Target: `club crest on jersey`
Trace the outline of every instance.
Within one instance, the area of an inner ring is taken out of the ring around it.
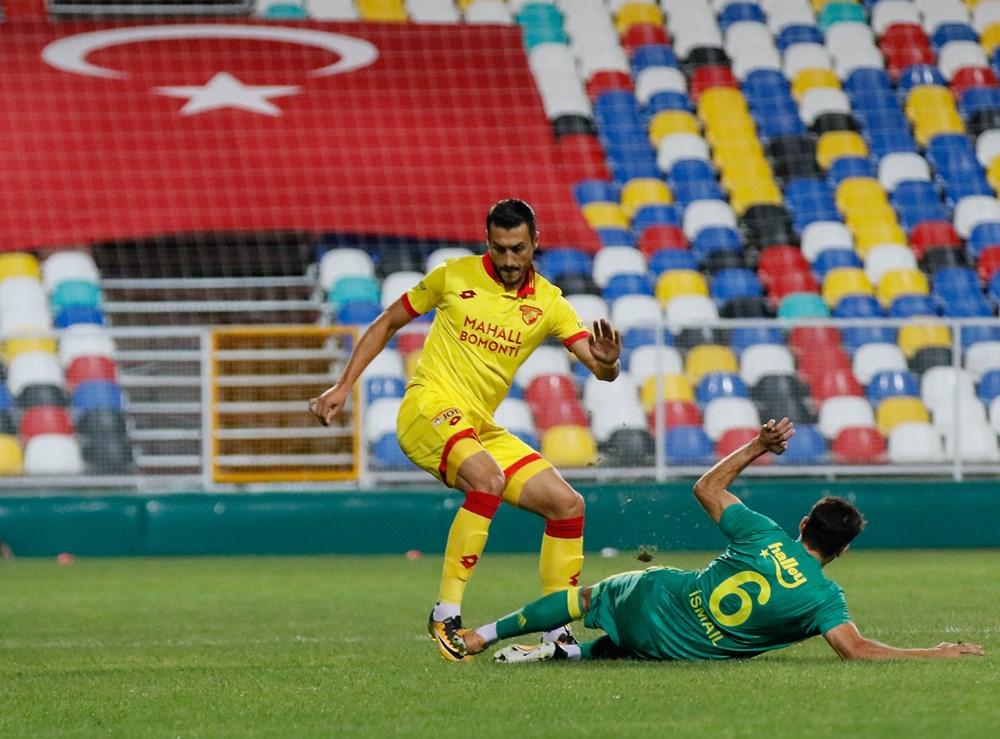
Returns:
[[[533,306],[522,305],[518,307],[522,313],[522,320],[529,326],[534,324],[542,314],[542,310]]]

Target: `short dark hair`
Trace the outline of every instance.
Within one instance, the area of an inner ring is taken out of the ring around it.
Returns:
[[[519,199],[509,197],[494,204],[487,214],[486,227],[488,233],[491,226],[495,225],[506,230],[517,228],[523,224],[527,225],[531,239],[535,239],[537,231],[535,213],[527,203]]]
[[[801,532],[801,537],[804,544],[817,551],[825,558],[833,557],[855,538],[864,528],[867,522],[859,510],[851,503],[841,497],[827,496],[819,500],[813,507]]]

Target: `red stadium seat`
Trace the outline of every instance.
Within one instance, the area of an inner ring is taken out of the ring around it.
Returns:
[[[956,100],[961,98],[962,93],[971,88],[978,87],[995,87],[999,84],[996,76],[989,67],[973,66],[959,68],[950,81],[949,86]]]
[[[662,403],[665,429],[681,426],[701,426],[703,421],[701,413],[696,403],[684,401],[666,401]],[[655,411],[649,414],[649,429],[651,433],[655,433],[656,423],[656,415]]]
[[[842,349],[842,338],[838,328],[830,326],[797,326],[792,328],[789,334],[789,348],[797,359],[818,352],[825,352],[831,349]]]
[[[603,149],[597,137],[589,134],[568,134],[559,138],[556,143],[557,160],[570,181],[577,182],[585,180],[601,180],[610,181],[612,178],[607,166]]]
[[[524,392],[524,399],[532,409],[537,416],[540,408],[549,403],[557,402],[558,403],[575,401],[578,397],[576,387],[572,378],[566,375],[556,374],[543,374],[535,377],[528,385]]]
[[[611,70],[603,70],[597,72],[590,78],[586,84],[586,91],[589,99],[592,101],[596,100],[602,93],[612,90],[626,90],[631,91],[633,87],[631,76],[624,72]]]
[[[689,245],[681,227],[659,224],[655,224],[643,230],[639,238],[638,248],[647,258],[654,253],[663,249],[688,249]]]
[[[875,427],[849,427],[841,430],[832,443],[831,450],[835,461],[842,464],[881,464],[886,462],[887,456],[886,441]]]
[[[113,359],[105,356],[88,356],[79,356],[70,363],[65,373],[66,388],[71,394],[79,383],[90,380],[102,380],[117,381],[116,365]]]
[[[1000,268],[1000,246],[990,246],[983,251],[979,258],[977,268],[978,273],[983,282],[988,284],[991,280],[993,276]]]
[[[797,363],[800,374],[805,381],[810,383],[818,376],[832,370],[845,369],[850,369],[852,365],[851,359],[842,346],[830,346],[826,347],[816,347],[797,357]]]
[[[774,245],[766,248],[761,252],[757,270],[758,277],[765,288],[769,288],[777,282],[785,274],[791,272],[809,272],[809,264],[798,247],[787,245]]]
[[[915,226],[910,235],[910,244],[918,261],[927,249],[936,246],[946,246],[961,247],[961,240],[952,224],[946,221],[925,221]]]
[[[740,88],[732,71],[729,67],[714,65],[707,65],[696,69],[692,72],[689,84],[689,94],[696,103],[703,91],[719,87]]]
[[[829,398],[839,396],[863,396],[864,390],[850,368],[837,367],[825,372],[818,372],[811,378],[810,385],[811,397],[814,403],[818,407]]]
[[[555,426],[574,425],[589,427],[589,420],[583,407],[577,399],[544,403],[532,408],[535,419],[536,430],[540,434]]]
[[[66,410],[57,406],[36,406],[25,411],[22,417],[20,425],[20,437],[23,444],[33,437],[42,434],[57,434],[72,435],[73,431],[71,422]]]
[[[620,37],[621,46],[631,57],[637,48],[647,45],[669,45],[670,41],[663,24],[654,23],[634,23]]]
[[[410,332],[398,334],[397,343],[398,350],[404,359],[413,352],[422,348],[426,339],[426,333],[422,332]]]
[[[819,284],[809,269],[804,271],[791,271],[779,273],[773,276],[775,281],[768,287],[768,297],[775,306],[780,305],[782,299],[789,294],[798,293],[819,293]]]
[[[719,458],[725,457],[748,442],[757,437],[760,429],[756,428],[735,428],[727,430],[716,442],[716,453]],[[770,465],[774,457],[768,453],[757,458],[753,463],[756,466]]]

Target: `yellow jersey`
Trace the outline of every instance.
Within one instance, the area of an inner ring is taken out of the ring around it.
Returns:
[[[450,259],[435,268],[401,298],[406,309],[414,317],[436,308],[436,314],[414,374],[407,386],[434,386],[468,411],[477,412],[489,419],[509,390],[515,373],[528,356],[549,336],[557,337],[566,347],[589,335],[586,326],[558,288],[530,268],[523,286],[517,291],[507,290],[499,278],[488,255]]]

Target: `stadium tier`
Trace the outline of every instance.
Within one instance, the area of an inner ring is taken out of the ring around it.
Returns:
[[[500,197],[520,196],[536,207],[542,235],[538,271],[562,289],[585,322],[606,317],[623,332],[623,374],[613,385],[594,382],[560,345],[544,346],[524,363],[496,419],[564,469],[627,468],[645,475],[704,464],[746,442],[765,419],[787,415],[800,423],[794,445],[772,468],[975,466],[995,471],[1000,463],[1000,83],[1000,0],[747,1],[312,0],[233,5],[211,24],[148,17],[122,24],[103,19],[122,3],[83,8],[54,2],[48,12],[78,19],[71,29],[48,21],[40,3],[7,0],[0,36],[2,106],[0,123],[13,139],[2,149],[0,316],[6,386],[0,389],[0,473],[18,476],[195,474],[214,482],[321,479],[302,472],[330,467],[335,480],[413,472],[396,439],[395,415],[432,316],[415,321],[366,372],[355,412],[333,442],[305,429],[304,400],[323,386],[355,335],[435,264],[479,249],[484,211]],[[294,340],[230,326],[264,323],[309,326]],[[157,383],[157,373],[171,361],[186,368]],[[251,233],[271,234],[237,256]],[[275,393],[279,380],[302,392]]]

